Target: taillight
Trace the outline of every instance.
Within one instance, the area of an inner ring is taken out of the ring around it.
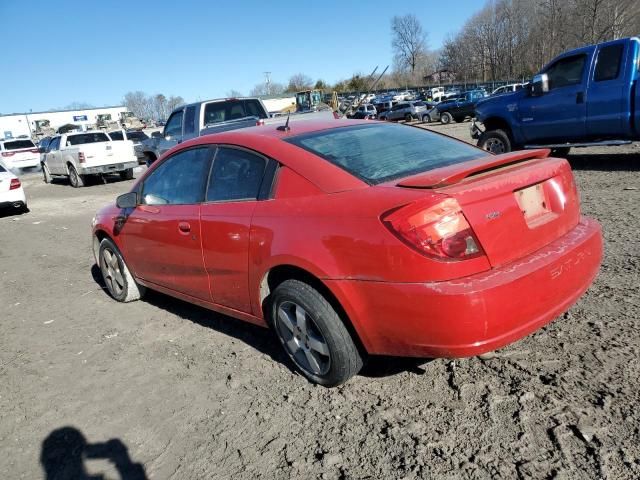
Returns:
[[[256,126],[264,126],[265,123],[263,119],[258,119],[256,122]]]
[[[457,201],[452,198],[448,198],[443,201],[434,205],[418,202],[393,210],[382,217],[382,221],[389,230],[405,243],[422,254],[442,260],[460,260],[478,257],[484,254],[479,242],[461,210]]]
[[[86,163],[86,161],[85,156],[83,152],[80,152],[79,151],[78,156],[79,163]]]
[[[20,188],[21,184],[20,180],[17,178],[12,178],[10,184],[10,190],[12,190]]]
[[[12,156],[16,153],[15,152],[9,151],[3,151],[5,152],[1,152],[1,154],[3,157],[7,157]]]

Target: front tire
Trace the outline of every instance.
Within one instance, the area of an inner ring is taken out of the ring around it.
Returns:
[[[319,292],[309,285],[297,280],[286,280],[275,289],[271,306],[271,317],[273,328],[285,351],[300,372],[312,382],[328,387],[332,387],[342,384],[358,373],[363,364],[362,358],[352,338],[340,317],[331,305]]]
[[[413,119],[412,115],[408,113],[405,116],[405,121],[407,122],[411,122]]]
[[[453,119],[452,115],[448,112],[445,112],[441,114],[440,120],[443,125],[447,125],[451,123],[453,120]]]
[[[431,123],[431,118],[429,114],[426,114],[422,116],[422,122],[425,123]]]
[[[50,173],[48,168],[45,163],[42,163],[41,166],[41,171],[42,169],[44,183],[51,184],[53,179]]]
[[[71,186],[75,188],[79,188],[84,187],[85,183],[85,179],[83,175],[78,174],[78,173],[76,169],[73,165],[69,165],[69,179]]]
[[[489,130],[482,133],[478,141],[477,146],[492,153],[497,154],[507,153],[511,151],[512,148],[510,139],[508,135],[505,131],[498,129],[494,130]]]
[[[138,286],[130,272],[118,248],[109,238],[105,238],[100,243],[98,260],[103,279],[109,293],[114,299],[120,302],[129,302],[137,300],[144,294],[144,287]]]

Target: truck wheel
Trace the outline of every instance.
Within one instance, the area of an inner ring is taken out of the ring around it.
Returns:
[[[566,158],[566,157],[569,153],[570,149],[570,147],[563,147],[561,148],[555,148],[551,149],[551,154],[549,154],[553,157]]]
[[[446,125],[450,124],[453,119],[452,115],[448,112],[445,112],[441,114],[440,120],[442,124]]]
[[[134,173],[133,168],[130,168],[123,171],[119,172],[119,174],[122,180],[130,180],[134,178]]]
[[[489,130],[482,133],[478,141],[477,146],[495,154],[507,153],[511,151],[511,142],[507,133],[499,129],[494,130]]]
[[[300,281],[291,279],[285,281],[275,289],[271,306],[271,321],[276,334],[287,354],[302,374],[314,383],[329,387],[340,385],[359,372],[363,364],[362,358],[352,338],[340,317],[333,307],[319,292],[309,285]]]
[[[73,165],[69,165],[69,180],[72,187],[77,188],[83,187],[85,185],[85,181],[84,176],[77,173],[77,171]]]
[[[412,115],[408,113],[405,116],[405,121],[407,122],[411,122],[413,119]]]
[[[48,168],[45,163],[41,163],[41,169],[43,174],[43,178],[44,182],[48,184],[52,182],[52,177],[50,173]]]

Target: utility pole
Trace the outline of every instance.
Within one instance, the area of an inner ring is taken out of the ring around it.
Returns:
[[[271,72],[266,71],[268,72],[264,72],[267,95],[270,95],[270,90],[271,76],[270,78]]]

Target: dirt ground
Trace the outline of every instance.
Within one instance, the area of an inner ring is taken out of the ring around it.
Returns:
[[[117,304],[99,286],[90,246],[90,222],[95,210],[129,188],[133,182],[115,181],[74,190],[64,183],[45,185],[37,173],[23,175],[31,213],[0,217],[0,478],[83,478],[85,472],[110,478],[197,479],[205,478],[264,479],[418,479],[640,479],[640,338],[638,321],[640,316],[640,147],[635,146],[576,150],[570,156],[581,194],[583,211],[603,224],[606,252],[600,275],[590,290],[570,311],[542,330],[487,357],[452,361],[374,358],[362,373],[338,389],[314,387],[292,370],[271,332],[155,293],[133,304]],[[468,123],[435,129],[469,140]]]

